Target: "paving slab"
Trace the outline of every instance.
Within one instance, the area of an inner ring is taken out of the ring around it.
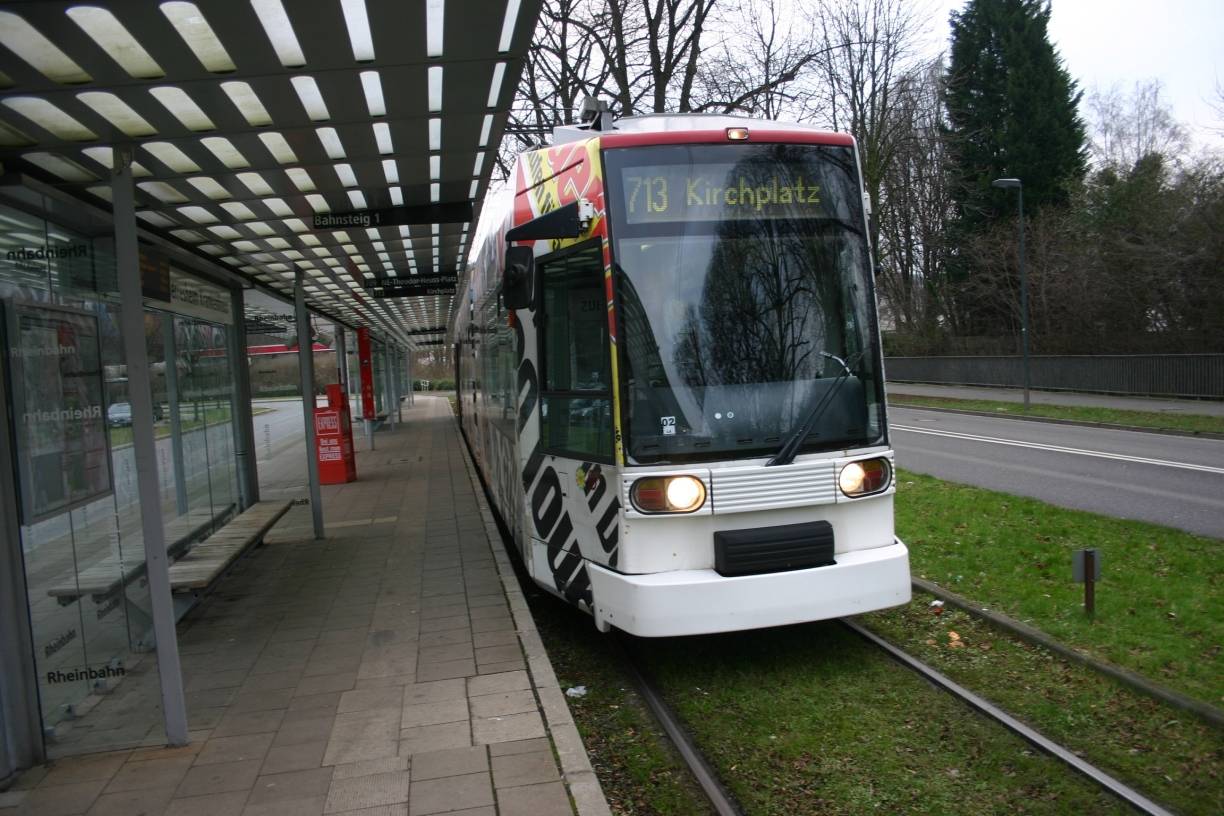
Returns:
[[[379,431],[375,451],[359,450],[357,483],[323,487],[325,520],[334,521],[323,541],[313,540],[308,507],[294,507],[259,548],[241,561],[179,626],[193,743],[176,749],[154,744],[136,750],[69,758],[25,774],[11,789],[3,806],[22,816],[141,813],[175,816],[257,816],[359,813],[371,816],[448,813],[476,816],[523,813],[539,816],[573,812],[566,786],[572,782],[580,816],[597,816],[609,812],[566,712],[543,710],[539,702],[556,684],[445,400],[421,397],[396,429]],[[157,683],[145,682],[101,699],[87,715],[91,726],[159,734]],[[555,745],[549,731],[554,720],[565,740]]]

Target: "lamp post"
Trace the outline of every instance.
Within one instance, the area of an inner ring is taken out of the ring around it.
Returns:
[[[1023,363],[1024,397],[1023,403],[1025,411],[1029,410],[1031,381],[1029,351],[1028,314],[1028,285],[1025,264],[1025,243],[1023,197],[1023,189],[1021,180],[1017,178],[1000,178],[992,181],[992,186],[999,188],[1013,188],[1017,190],[1018,196],[1019,231],[1019,266],[1021,290],[1021,332]]]

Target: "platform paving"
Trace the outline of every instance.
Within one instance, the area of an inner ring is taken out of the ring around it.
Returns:
[[[358,454],[359,482],[323,488],[328,534],[324,541],[312,540],[308,507],[295,507],[254,554],[242,559],[205,602],[180,624],[180,646],[193,742],[183,748],[149,747],[66,758],[26,773],[0,799],[0,816],[142,815],[147,816],[314,816],[349,813],[383,816],[446,813],[513,816],[596,815],[608,811],[514,579],[482,498],[478,494],[446,399],[420,398],[398,427],[379,432],[375,450]],[[133,683],[127,695],[119,690],[96,705],[90,716],[159,717],[155,683]]]

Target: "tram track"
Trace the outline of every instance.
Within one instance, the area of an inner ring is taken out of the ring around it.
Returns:
[[[1152,816],[1173,816],[1172,812],[1110,774],[1083,759],[1070,749],[1048,738],[995,705],[952,680],[947,676],[850,619],[840,619],[840,623],[850,631],[938,689],[952,696],[982,716],[1018,736],[1043,753],[1055,759],[1137,811]],[[618,636],[618,651],[644,702],[719,816],[744,816],[744,812],[718,776],[713,766],[705,757],[684,724],[668,704],[662,690],[655,684],[649,671],[642,666],[623,636]]]

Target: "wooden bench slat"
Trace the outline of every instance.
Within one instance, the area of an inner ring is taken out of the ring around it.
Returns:
[[[250,546],[263,537],[288,510],[291,505],[288,501],[276,502],[260,502],[249,508],[208,539],[197,545],[186,555],[169,567],[171,588],[175,591],[203,589],[210,585],[218,576]]]

